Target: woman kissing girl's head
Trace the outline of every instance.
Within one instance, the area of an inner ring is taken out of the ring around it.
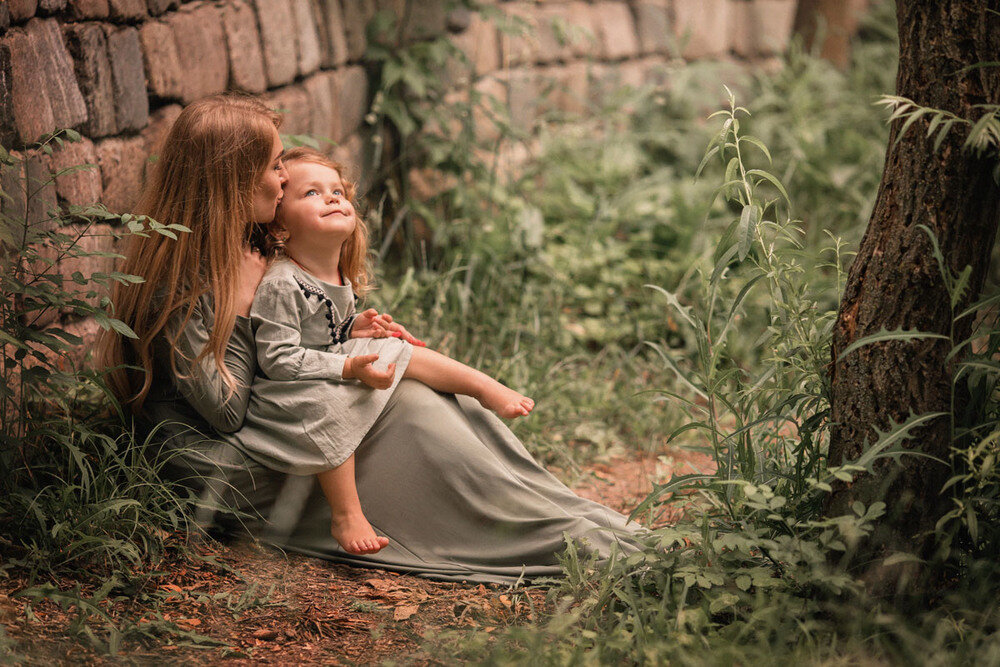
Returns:
[[[100,354],[104,364],[113,368],[125,363],[141,366],[142,372],[111,371],[110,382],[116,394],[139,408],[149,389],[153,372],[151,343],[178,312],[186,323],[202,294],[211,293],[215,325],[200,357],[212,356],[227,384],[235,385],[223,362],[224,349],[236,321],[235,292],[242,255],[255,224],[272,221],[285,178],[280,158],[282,149],[277,130],[282,118],[253,96],[219,95],[198,100],[184,108],[167,134],[150,168],[135,213],[147,216],[164,225],[179,225],[190,231],[176,233],[176,239],[156,233],[132,237],[121,271],[146,278],[140,285],[116,286],[113,296],[115,315],[133,329],[139,338],[127,341],[113,332],[103,337]]]

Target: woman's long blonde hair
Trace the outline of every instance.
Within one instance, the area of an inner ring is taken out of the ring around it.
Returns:
[[[363,296],[372,289],[373,281],[368,259],[369,244],[369,233],[366,223],[358,211],[358,204],[356,198],[356,185],[346,176],[344,167],[317,150],[306,147],[297,147],[284,152],[283,161],[286,166],[298,161],[308,162],[322,165],[337,171],[345,188],[347,197],[355,208],[356,225],[351,237],[342,245],[339,261],[339,268],[342,275],[350,281],[356,294]],[[279,204],[278,212],[275,220],[267,226],[267,237],[264,244],[266,253],[272,258],[279,252],[283,245],[281,239],[285,230],[281,223],[281,209]]]
[[[192,362],[211,356],[230,392],[237,386],[224,363],[225,348],[235,325],[236,312],[235,297],[243,251],[253,227],[253,195],[272,159],[274,129],[279,126],[282,118],[253,96],[221,95],[203,99],[187,106],[174,122],[152,167],[135,212],[163,224],[180,224],[192,231],[178,233],[176,241],[153,231],[147,237],[132,236],[121,271],[145,277],[145,282],[137,285],[116,285],[112,297],[114,316],[128,324],[139,338],[127,339],[112,331],[102,333],[97,356],[104,367],[109,369],[108,384],[117,397],[138,412],[147,396],[153,380],[153,345],[159,335],[165,334],[170,345],[170,363],[176,373],[176,344],[201,295],[210,292],[215,317],[206,345]],[[139,370],[126,370],[125,365],[139,366]]]

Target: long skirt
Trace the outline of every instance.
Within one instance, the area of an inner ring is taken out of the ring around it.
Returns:
[[[230,444],[174,437],[170,468],[198,489],[203,524],[220,517],[219,509],[236,510],[243,518],[243,523],[263,540],[285,549],[352,565],[382,568],[441,580],[502,583],[560,574],[557,556],[565,549],[567,540],[574,540],[583,553],[605,558],[634,551],[637,525],[605,506],[579,497],[539,465],[500,419],[469,397],[441,394],[414,380],[403,380],[356,451],[356,479],[363,510],[378,534],[389,538],[389,546],[374,554],[359,556],[344,552],[330,534],[330,510],[313,476],[284,475],[259,466]]]

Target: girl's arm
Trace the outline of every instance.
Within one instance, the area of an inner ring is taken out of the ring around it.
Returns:
[[[235,381],[235,390],[230,390],[219,371],[212,356],[207,356],[194,365],[190,363],[205,348],[215,319],[204,295],[196,305],[192,315],[177,338],[176,373],[172,373],[173,384],[195,410],[217,431],[229,433],[234,432],[242,426],[246,412],[252,380],[256,369],[256,354],[250,321],[247,317],[238,316],[225,351],[224,365]]]
[[[306,312],[307,306],[298,287],[276,281],[261,283],[251,310],[251,317],[254,329],[258,364],[264,375],[271,380],[285,381],[313,379],[344,380],[344,366],[348,355],[305,348],[301,344],[301,321]]]

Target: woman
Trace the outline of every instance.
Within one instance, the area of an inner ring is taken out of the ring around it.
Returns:
[[[439,579],[510,583],[520,578],[559,574],[557,560],[566,534],[606,557],[631,529],[622,515],[578,497],[537,464],[502,422],[472,399],[439,394],[414,380],[402,380],[356,451],[356,483],[368,521],[391,542],[376,554],[352,555],[342,551],[329,532],[330,510],[312,476],[279,474],[248,454],[239,437],[257,361],[247,313],[266,265],[248,246],[255,227],[273,219],[286,177],[280,158],[279,117],[254,98],[218,96],[188,105],[176,120],[155,163],[136,212],[166,224],[181,224],[192,231],[172,240],[157,234],[135,238],[122,270],[146,277],[141,285],[115,288],[116,315],[132,327],[139,339],[127,341],[111,331],[100,342],[104,365],[116,369],[111,376],[113,390],[164,440],[169,472],[200,493],[200,523],[239,517],[261,538],[284,548],[340,562],[391,569]],[[279,456],[282,442],[272,443]]]

